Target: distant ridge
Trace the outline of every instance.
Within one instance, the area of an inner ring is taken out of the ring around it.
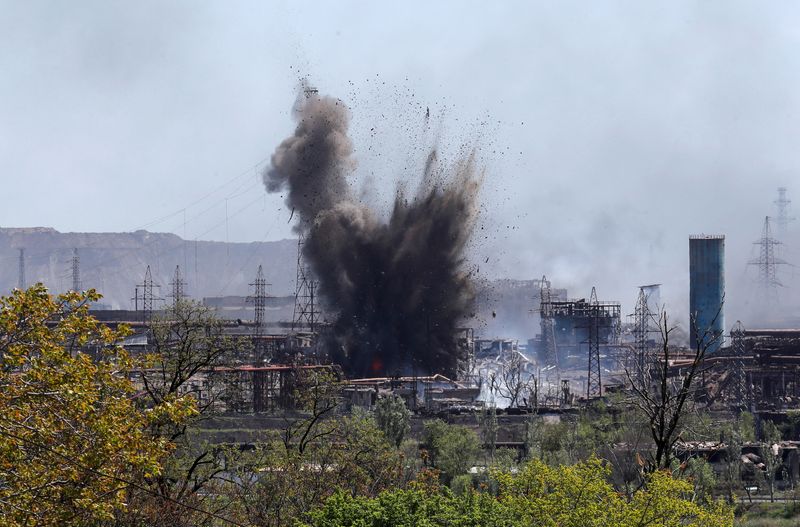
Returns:
[[[247,295],[259,264],[263,265],[270,295],[293,295],[296,263],[296,240],[286,239],[278,241],[241,243],[184,240],[173,233],[153,233],[145,230],[123,233],[62,233],[50,227],[0,227],[0,293],[6,294],[18,285],[18,249],[24,247],[26,283],[42,282],[54,292],[63,292],[71,286],[71,261],[73,248],[77,248],[80,259],[81,279],[84,288],[95,288],[104,295],[103,304],[114,309],[131,308],[135,285],[141,283],[146,267],[150,265],[154,281],[162,286],[160,296],[167,298],[170,292],[169,284],[176,266],[181,266],[189,295],[194,298],[228,295]]]

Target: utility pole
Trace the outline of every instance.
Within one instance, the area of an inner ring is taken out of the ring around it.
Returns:
[[[25,248],[19,248],[19,258],[18,281],[18,287],[21,291],[26,289],[25,266]]]
[[[317,282],[314,278],[312,273],[305,263],[303,255],[303,248],[305,241],[305,237],[302,231],[298,238],[295,303],[293,316],[292,327],[293,333],[303,327],[307,327],[309,331],[313,333],[318,323],[319,313],[316,303],[316,298]]]
[[[186,281],[182,277],[179,264],[175,270],[172,281],[170,283],[172,290],[171,297],[173,301],[173,309],[176,309],[180,303],[186,296]]]
[[[777,214],[776,221],[778,228],[778,235],[781,240],[785,240],[786,238],[788,224],[796,219],[793,217],[789,217],[789,206],[792,202],[786,197],[787,187],[778,187],[778,199],[774,201],[777,209]]]
[[[266,289],[268,285],[264,276],[262,265],[259,265],[254,282],[249,285],[254,288],[254,294],[247,299],[253,302],[254,308],[254,323],[252,335],[255,357],[257,363],[265,363],[269,359],[264,355],[265,347],[263,339],[265,313],[265,309],[267,294]]]
[[[602,396],[602,387],[599,349],[600,345],[599,324],[600,310],[595,287],[593,287],[591,293],[589,302],[588,349],[587,401],[588,400]]]
[[[152,316],[155,302],[162,299],[155,296],[154,293],[154,289],[160,289],[160,285],[154,283],[151,274],[150,266],[148,264],[144,278],[143,283],[136,286],[137,290],[137,310],[138,308],[138,290],[141,289],[142,311],[142,319],[144,323],[149,324],[152,320]]]
[[[80,276],[80,260],[77,248],[73,248],[73,253],[71,261],[72,283],[72,291],[77,292],[81,291],[82,287]]]
[[[633,333],[634,339],[634,348],[633,367],[636,380],[639,383],[640,389],[646,389],[649,382],[649,370],[652,364],[652,359],[649,347],[649,322],[651,315],[649,309],[647,296],[644,287],[640,287],[640,289],[635,308]]]
[[[776,247],[782,243],[772,236],[770,225],[770,217],[766,216],[764,222],[761,238],[757,241],[753,243],[759,246],[759,257],[749,262],[750,265],[757,266],[758,270],[758,282],[760,289],[760,295],[765,306],[774,307],[778,300],[778,296],[777,291],[782,285],[777,278],[777,266],[786,264],[788,262],[776,257]]]
[[[751,401],[749,386],[747,382],[744,364],[744,359],[746,351],[745,336],[745,329],[741,321],[737,321],[731,331],[731,345],[733,353],[733,366],[731,370],[731,379],[732,393],[736,407],[751,411],[750,405]]]
[[[550,283],[544,275],[540,283],[540,319],[542,350],[542,355],[546,365],[555,365],[558,370],[558,357],[555,338],[554,319]]]

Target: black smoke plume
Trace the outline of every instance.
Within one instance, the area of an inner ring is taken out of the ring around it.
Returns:
[[[279,145],[263,178],[269,192],[288,190],[287,204],[300,218],[297,229],[305,234],[304,255],[319,281],[319,291],[329,311],[335,314],[328,352],[352,376],[441,373],[453,376],[464,351],[458,344],[459,324],[469,313],[475,296],[469,274],[465,269],[464,252],[474,226],[479,178],[472,155],[467,155],[452,167],[442,168],[433,150],[428,158],[420,186],[412,197],[398,190],[389,221],[381,221],[376,213],[353,197],[348,178],[356,168],[352,144],[348,136],[349,111],[341,101],[306,91],[300,94],[294,109],[297,126],[294,134]]]

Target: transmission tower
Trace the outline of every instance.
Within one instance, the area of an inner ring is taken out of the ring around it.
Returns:
[[[267,358],[264,353],[265,349],[263,338],[265,312],[265,308],[267,295],[266,289],[268,285],[264,277],[262,265],[259,265],[255,281],[249,285],[254,288],[254,294],[247,299],[253,302],[254,308],[254,323],[252,335],[256,361],[260,363],[267,362]]]
[[[80,276],[80,260],[77,248],[73,248],[73,252],[71,260],[72,286],[72,291],[77,292],[81,291],[82,287]]]
[[[25,266],[25,248],[19,248],[19,259],[18,282],[18,287],[21,291],[26,289]]]
[[[758,282],[760,289],[762,300],[766,306],[774,306],[778,299],[777,289],[783,285],[777,280],[777,266],[787,264],[784,260],[776,257],[776,247],[782,243],[772,236],[770,226],[770,217],[766,216],[764,222],[761,239],[753,243],[759,246],[759,257],[748,263],[758,267]]]
[[[148,264],[143,282],[143,283],[136,286],[136,294],[135,298],[136,302],[136,309],[139,310],[139,290],[141,290],[141,306],[143,322],[147,323],[151,322],[155,302],[162,299],[154,295],[154,289],[160,289],[160,285],[154,283],[151,274],[150,266]]]
[[[558,359],[555,335],[554,312],[552,302],[552,295],[549,281],[543,276],[540,282],[540,319],[542,350],[542,354],[546,366],[555,365],[558,370]]]
[[[789,217],[789,206],[792,202],[786,197],[787,187],[778,187],[778,199],[774,201],[777,211],[776,221],[778,228],[778,235],[781,240],[785,240],[787,232],[788,224],[796,218],[792,217]]]
[[[595,287],[593,287],[591,292],[589,304],[588,345],[589,349],[588,356],[587,399],[590,399],[602,396],[601,368],[600,367],[600,308]]]
[[[635,308],[633,333],[634,339],[634,355],[631,362],[634,377],[642,389],[646,388],[649,382],[649,370],[652,362],[651,351],[649,345],[650,321],[651,315],[648,304],[648,298],[643,286],[640,289]]]
[[[731,344],[733,355],[733,364],[731,370],[731,381],[732,393],[736,406],[749,410],[751,400],[749,386],[746,377],[746,373],[744,365],[744,359],[746,351],[745,342],[745,330],[741,321],[737,321],[731,331]]]
[[[310,269],[306,266],[303,255],[304,240],[305,236],[302,232],[298,238],[296,287],[295,302],[292,324],[292,331],[296,331],[302,328],[308,328],[309,331],[314,332],[318,323],[319,313],[316,301],[317,283]]]
[[[180,266],[178,265],[175,270],[172,281],[170,283],[172,291],[171,296],[173,303],[173,309],[177,308],[179,304],[186,296],[186,281],[182,277]]]

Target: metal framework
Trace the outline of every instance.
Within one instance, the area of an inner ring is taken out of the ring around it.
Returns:
[[[293,409],[298,391],[302,391],[303,377],[310,372],[336,371],[328,365],[303,365],[274,364],[276,365],[253,366],[219,367],[203,372],[210,381],[207,393],[213,390],[212,385],[222,385],[224,393],[219,398],[225,405],[224,410],[240,413],[268,413]]]
[[[776,256],[776,247],[782,243],[772,236],[770,225],[770,217],[766,216],[764,222],[761,239],[753,243],[759,246],[759,257],[749,262],[750,265],[757,266],[758,270],[758,282],[760,290],[761,299],[765,306],[774,306],[778,299],[777,289],[782,286],[777,277],[777,267],[788,263]]]
[[[731,330],[731,347],[722,352],[706,356],[704,360],[702,380],[709,403],[719,399],[725,401],[734,409],[745,409],[751,412],[777,412],[797,408],[797,402],[800,398],[800,329],[746,329],[738,322]],[[692,357],[686,357],[671,361],[669,367],[673,376],[682,376],[685,368],[691,366]]]
[[[792,202],[786,197],[787,187],[778,187],[778,199],[774,201],[777,211],[776,221],[778,228],[778,234],[781,239],[786,239],[788,224],[796,218],[792,217],[789,217],[789,206]]]
[[[591,292],[589,302],[576,302],[576,313],[587,321],[588,337],[585,342],[588,346],[587,399],[602,397],[602,381],[600,361],[600,348],[602,344],[616,345],[620,315],[620,304],[615,302],[598,302],[595,286]],[[600,332],[604,328],[609,329],[608,336],[604,343]]]
[[[564,406],[569,405],[571,397],[570,386],[570,381],[567,379],[561,379],[561,405]]]
[[[311,271],[305,263],[303,255],[303,246],[305,242],[305,237],[302,231],[298,238],[297,261],[297,268],[295,302],[292,324],[292,332],[307,328],[311,332],[315,331],[319,322],[319,312],[316,303],[317,281],[315,280]]]
[[[265,317],[265,310],[267,294],[266,289],[268,285],[264,276],[262,265],[259,265],[255,280],[249,285],[254,288],[254,294],[247,299],[254,304],[254,322],[252,334],[254,349],[254,356],[256,363],[263,363],[268,362],[269,357],[265,355],[266,346],[263,337]]]
[[[558,357],[555,338],[554,316],[551,289],[549,281],[543,275],[540,285],[540,319],[542,350],[542,354],[546,366],[555,365],[558,370]]]
[[[187,296],[186,291],[187,282],[182,278],[182,276],[179,264],[175,269],[172,280],[170,284],[172,291],[170,295],[173,303],[173,309],[177,308],[178,304]]]
[[[595,286],[593,286],[590,297],[590,312],[588,328],[589,332],[588,337],[588,364],[587,387],[587,399],[598,397],[602,396],[602,385],[600,363],[600,355],[599,348],[600,344],[599,329],[599,309]]]
[[[649,343],[649,336],[650,330],[649,325],[651,314],[649,309],[647,296],[643,287],[641,286],[635,307],[633,332],[634,340],[634,355],[632,358],[631,364],[636,382],[642,387],[646,387],[648,383],[650,366],[652,365],[653,359]]]
[[[25,266],[25,248],[19,248],[19,256],[18,279],[18,287],[21,291],[26,289]]]
[[[746,351],[745,334],[745,329],[741,321],[737,321],[731,331],[731,346],[733,354],[733,364],[731,370],[731,384],[733,396],[737,406],[745,409],[749,409],[751,404],[751,393],[747,379],[744,362]]]
[[[151,322],[155,302],[162,299],[155,296],[154,289],[160,289],[160,285],[154,283],[151,273],[150,267],[148,264],[144,278],[143,283],[136,286],[135,300],[136,310],[139,311],[139,300],[141,297],[141,302],[142,320],[146,324]],[[141,288],[141,296],[138,294]]]
[[[80,259],[77,248],[73,248],[73,254],[71,260],[72,287],[72,291],[77,292],[81,290],[82,286],[80,278]]]

